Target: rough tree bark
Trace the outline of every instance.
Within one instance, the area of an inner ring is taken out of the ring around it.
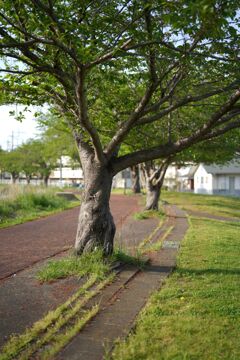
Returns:
[[[170,162],[170,160],[168,159],[161,163],[161,165],[156,169],[155,163],[151,162],[144,163],[143,168],[144,173],[146,181],[146,203],[145,210],[158,210],[160,206],[158,206],[165,175]]]
[[[77,254],[92,251],[97,248],[102,248],[105,256],[110,255],[113,250],[113,241],[115,233],[115,225],[110,210],[109,204],[113,175],[111,169],[108,165],[100,163],[94,160],[94,156],[85,157],[81,153],[81,159],[84,175],[84,182],[85,186],[81,202],[78,226],[75,244],[75,250]]]
[[[132,185],[132,192],[136,194],[141,193],[140,180],[140,175],[139,166],[137,165],[135,165],[131,167],[131,171]]]

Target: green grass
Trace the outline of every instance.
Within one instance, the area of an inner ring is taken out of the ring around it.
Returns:
[[[240,218],[240,198],[235,197],[231,197],[210,195],[204,195],[188,193],[172,192],[162,191],[162,199],[172,204],[175,204],[187,210],[192,210],[205,212],[226,217],[233,217]]]
[[[94,275],[99,279],[103,279],[110,270],[110,262],[104,261],[101,249],[96,251],[92,253],[83,254],[82,256],[74,256],[76,255],[69,256],[56,260],[51,260],[37,273],[37,277],[41,282],[54,280],[71,276],[75,275],[81,277],[85,275]]]
[[[51,188],[47,189],[42,187],[26,186],[18,186],[6,186],[0,188],[0,228],[18,224],[61,211],[79,205],[78,201],[70,202],[63,198],[55,195],[56,191],[56,188]]]
[[[134,257],[127,254],[120,249],[116,249],[113,254],[113,255],[108,258],[104,258],[101,249],[100,249],[90,253],[85,253],[80,256],[70,255],[57,260],[50,260],[43,268],[38,271],[37,276],[38,280],[44,282],[51,281],[72,276],[77,276],[82,277],[85,275],[94,275],[98,279],[102,280],[110,272],[112,267],[114,263],[119,262],[136,266],[140,268],[144,268],[145,261],[139,256]]]
[[[234,223],[192,218],[188,233],[183,242],[178,260],[176,272],[167,280],[162,289],[154,294],[138,319],[135,331],[126,341],[117,345],[113,353],[113,359],[121,360],[139,360],[143,359],[158,360],[240,360],[240,344],[239,340],[240,326],[240,289],[239,285],[240,265],[240,249],[239,242],[240,224]]]
[[[132,265],[137,267],[141,269],[143,269],[146,264],[146,260],[141,256],[140,252],[137,252],[137,256],[132,256],[128,254],[120,249],[116,249],[112,257],[112,261],[114,262],[118,261],[124,264]]]
[[[113,194],[126,195],[134,195],[133,191],[132,190],[127,188],[128,189],[120,188],[115,188],[111,190],[112,195]]]
[[[138,212],[133,215],[135,220],[143,220],[151,218],[160,218],[164,217],[164,213],[162,211],[152,210],[143,210],[145,211]]]

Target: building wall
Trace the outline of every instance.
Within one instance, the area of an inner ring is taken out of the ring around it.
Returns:
[[[187,176],[189,172],[190,166],[186,166],[179,168],[175,165],[170,165],[167,170],[166,173],[163,185],[169,189],[169,190],[186,191],[191,191],[190,180],[189,182],[188,176]]]
[[[235,195],[240,196],[240,174],[228,174],[224,175],[215,175],[214,178],[214,183],[213,192],[214,194],[225,195]],[[231,178],[233,182],[231,186]]]
[[[62,178],[65,179],[74,179],[79,180],[83,179],[83,172],[81,168],[75,169],[74,169],[67,167],[63,167],[62,170]],[[51,179],[60,179],[61,175],[60,173],[61,173],[59,168],[58,168],[53,171],[52,171],[51,175]]]
[[[208,173],[207,172],[202,164],[200,164],[194,175],[194,192],[201,194],[208,194],[229,195],[233,195],[240,196],[240,174],[217,174],[213,175]]]
[[[125,169],[114,176],[112,186],[114,188],[131,188],[132,186],[131,173],[129,169]]]
[[[203,194],[213,194],[213,185],[214,183],[212,174],[207,173],[202,164],[200,164],[194,175],[194,193]]]

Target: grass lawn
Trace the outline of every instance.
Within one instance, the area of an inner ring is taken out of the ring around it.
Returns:
[[[18,224],[62,211],[63,210],[79,205],[79,201],[69,201],[63,198],[61,198],[55,195],[59,188],[47,188],[32,186],[27,186],[11,185],[9,186],[0,186],[0,228]]]
[[[240,270],[240,246],[239,242],[240,224],[220,221],[192,218],[189,231],[183,242],[178,259],[177,269],[167,281],[161,290],[154,293],[150,300],[138,319],[135,331],[126,341],[118,344],[114,350],[113,359],[150,360],[214,360],[218,359],[235,360],[240,359],[240,284],[239,280]]]
[[[204,195],[188,193],[172,192],[163,191],[161,199],[169,202],[169,203],[178,205],[179,206],[186,210],[192,210],[205,212],[210,213],[214,215],[218,215],[228,217],[233,217],[240,218],[240,197],[213,196],[215,195]]]

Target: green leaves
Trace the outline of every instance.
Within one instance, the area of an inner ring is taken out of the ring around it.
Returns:
[[[148,1],[99,1],[57,0],[53,2],[23,0],[11,1],[1,1],[0,20],[0,56],[3,67],[0,72],[0,89],[4,94],[3,102],[19,102],[25,104],[54,104],[55,112],[65,116],[74,132],[94,148],[98,142],[91,129],[99,136],[103,146],[107,145],[123,125],[127,123],[151,85],[154,71],[157,85],[141,111],[137,115],[141,121],[145,116],[158,117],[152,121],[139,127],[137,121],[133,122],[123,137],[125,143],[131,143],[132,148],[140,150],[169,143],[169,138],[175,141],[190,135],[206,123],[214,108],[199,97],[197,109],[189,111],[188,102],[178,103],[186,98],[200,96],[215,89],[225,87],[235,80],[239,78],[239,5],[237,0],[212,0]],[[224,94],[211,97],[216,110],[227,98]],[[146,11],[150,17],[151,27],[146,24]],[[165,111],[173,105],[172,111]],[[170,113],[172,125],[169,126]],[[230,95],[229,90],[224,93]],[[160,102],[159,106],[153,106]]]

